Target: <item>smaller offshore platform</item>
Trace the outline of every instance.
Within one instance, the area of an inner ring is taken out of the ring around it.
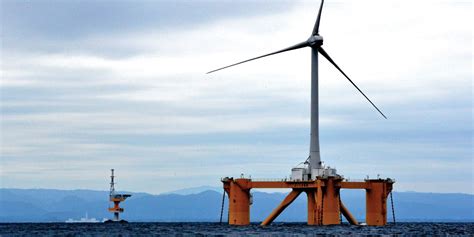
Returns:
[[[113,213],[114,215],[113,219],[108,219],[110,220],[105,221],[106,223],[115,222],[120,222],[125,223],[128,221],[124,220],[120,220],[119,214],[123,212],[124,210],[125,209],[120,207],[120,203],[124,201],[133,195],[129,194],[117,193],[115,190],[115,186],[114,177],[115,179],[114,173],[114,169],[111,169],[111,178],[110,187],[109,200],[112,204],[113,202],[113,207],[109,206],[108,211]]]

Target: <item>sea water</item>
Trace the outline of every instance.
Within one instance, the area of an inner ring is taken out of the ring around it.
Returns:
[[[304,223],[274,223],[270,226],[262,227],[258,223],[254,223],[248,226],[230,226],[226,224],[212,223],[167,223],[136,222],[123,224],[115,223],[110,224],[98,223],[0,223],[0,235],[3,236],[474,236],[474,223],[405,223],[389,224],[382,227],[340,225],[332,226],[308,226]]]

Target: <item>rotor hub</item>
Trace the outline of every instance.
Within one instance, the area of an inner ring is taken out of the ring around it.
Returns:
[[[322,37],[319,35],[312,35],[312,36],[308,38],[307,43],[308,43],[310,47],[315,47],[315,46],[317,47],[322,45],[323,43],[323,37]]]

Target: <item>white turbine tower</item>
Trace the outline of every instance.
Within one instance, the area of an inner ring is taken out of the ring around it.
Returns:
[[[386,120],[386,117],[380,110],[362,91],[341,69],[332,59],[322,47],[323,39],[319,34],[319,28],[321,13],[324,1],[322,0],[321,3],[318,14],[311,36],[305,41],[284,49],[274,52],[253,58],[220,68],[207,72],[208,74],[230,67],[247,62],[280,53],[307,47],[311,47],[311,128],[310,139],[309,164],[302,174],[302,179],[314,179],[318,176],[323,175],[327,175],[331,176],[336,175],[336,171],[333,169],[326,169],[327,172],[324,172],[320,156],[319,135],[319,127],[318,88],[318,52],[339,70],[344,76],[370,103]]]

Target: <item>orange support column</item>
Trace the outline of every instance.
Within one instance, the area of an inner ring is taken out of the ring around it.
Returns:
[[[316,194],[315,189],[310,189],[305,191],[307,195],[307,207],[308,211],[307,218],[307,224],[310,225],[316,225],[317,223],[317,219],[316,198]]]
[[[318,186],[316,192],[316,219],[316,225],[322,225],[323,215],[323,190],[321,186],[320,180],[318,180]]]
[[[387,222],[387,214],[386,201],[387,197],[390,192],[392,187],[392,183],[385,180],[368,180],[365,182],[369,182],[369,186],[370,188],[366,190],[366,221],[367,225],[374,226],[384,226]]]
[[[236,179],[235,181],[233,180],[230,181],[229,196],[229,225],[250,225],[250,190],[248,186],[249,179]]]
[[[339,193],[340,185],[338,185],[339,179],[329,178],[325,181],[325,186],[323,196],[323,214],[322,225],[331,225],[340,224],[340,208]]]

